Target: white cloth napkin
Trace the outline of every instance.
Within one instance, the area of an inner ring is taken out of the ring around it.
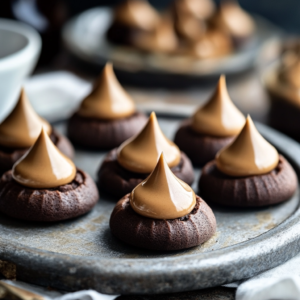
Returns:
[[[246,281],[239,286],[237,290],[236,296],[236,300],[282,300],[300,299],[300,253],[297,256],[285,263],[273,269],[269,270]]]
[[[40,74],[39,74],[29,78],[25,83],[25,90],[32,105],[39,115],[51,122],[59,121],[68,118],[76,109],[82,100],[90,91],[92,87],[92,84],[84,80],[69,72],[62,71]]]

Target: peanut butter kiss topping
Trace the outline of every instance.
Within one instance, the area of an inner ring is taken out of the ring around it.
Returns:
[[[279,67],[274,71],[269,74],[266,79],[266,84],[269,90],[278,95],[289,101],[295,105],[300,106],[300,58],[299,54],[290,51],[285,53],[283,57],[282,61]]]
[[[152,173],[132,191],[130,198],[131,207],[139,214],[148,217],[158,219],[174,219],[185,216],[191,212],[195,206],[196,202],[196,197],[194,192],[191,187],[176,177],[169,168],[164,158],[164,154],[161,154],[156,166]]]
[[[213,13],[215,9],[215,6],[212,0],[176,0],[174,4],[175,8],[177,14],[182,14],[191,16],[204,20],[210,17]]]
[[[174,28],[173,24],[171,19],[167,16],[166,18],[162,19],[159,23],[159,25],[154,31],[136,36],[136,38],[134,41],[135,46],[143,50],[148,51],[162,53],[167,53],[172,52],[176,50],[178,45],[178,40]]]
[[[232,40],[225,32],[219,30],[213,29],[209,29],[200,37],[193,43],[191,48],[187,52],[188,54],[197,58],[204,59],[219,57],[231,53],[233,49]]]
[[[225,77],[226,76],[222,75],[219,81],[216,89],[213,95],[209,101],[202,107],[196,112],[192,118],[192,128],[197,132],[214,136],[218,136],[223,137],[236,135],[240,132],[242,128],[245,123],[245,118],[243,114],[237,109],[233,103],[230,98],[227,90]]]
[[[167,139],[160,129],[155,113],[152,112],[147,123],[140,133],[124,142],[118,149],[118,161],[125,169],[139,173],[150,173],[155,167],[160,154],[164,152],[166,162],[170,168],[177,166],[180,162],[181,156],[179,148],[171,141]]]
[[[123,24],[131,27],[138,28],[143,30],[150,31],[154,29],[159,21],[160,17],[153,7],[147,1],[143,0],[126,0],[120,5],[116,8],[115,13],[115,21],[119,22]]]
[[[8,117],[0,124],[0,144],[7,147],[24,148],[28,148],[32,146],[35,142],[39,135],[43,127],[49,135],[52,130],[50,124],[36,114],[31,105],[25,93],[24,89],[22,89],[19,99],[15,107]]]
[[[237,176],[239,177],[265,174],[273,170],[278,164],[279,158],[277,150],[260,135],[253,122],[249,115],[241,132],[232,144],[219,151],[216,157],[216,163],[219,170],[224,173],[233,176]]]
[[[135,107],[134,103],[129,95],[123,88],[118,81],[114,73],[112,65],[113,64],[107,63],[103,70],[92,91],[83,101],[77,113],[86,117],[104,119],[108,119],[108,120],[121,118],[130,116],[135,113]]]
[[[15,163],[13,167],[13,178],[22,185],[32,188],[41,189],[58,187],[72,182],[76,174],[76,168],[73,162],[59,151],[49,138],[44,129],[43,129],[34,145],[25,156]]]
[[[286,57],[286,62],[282,64],[281,68],[279,69],[278,76],[278,80],[280,81],[289,88],[294,89],[300,89],[300,57],[296,57],[296,55],[290,56],[291,57]],[[298,94],[297,92],[297,95],[299,98]]]
[[[238,38],[248,36],[254,32],[255,28],[255,24],[251,17],[247,12],[242,9],[237,1],[233,0],[223,0],[220,5],[219,10],[213,21],[218,25],[220,29],[224,29],[225,30],[232,35]]]
[[[196,18],[192,16],[181,14],[179,14],[174,22],[175,22],[175,27],[177,31],[181,36],[189,41],[196,42],[204,35],[206,30],[206,26],[205,23]]]

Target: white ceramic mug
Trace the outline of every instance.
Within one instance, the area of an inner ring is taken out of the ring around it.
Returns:
[[[41,49],[41,39],[38,33],[34,29],[27,25],[20,22],[3,19],[0,19],[0,123],[4,118],[12,109],[15,106],[20,90],[25,78],[31,73],[37,62]]]

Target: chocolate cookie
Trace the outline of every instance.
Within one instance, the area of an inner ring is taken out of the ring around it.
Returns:
[[[150,174],[144,174],[132,172],[124,168],[118,163],[117,158],[117,148],[109,152],[102,164],[98,172],[98,182],[100,189],[108,193],[117,198],[122,197],[133,190],[138,184],[146,178]],[[172,168],[173,173],[180,179],[190,185],[194,182],[194,173],[192,165],[190,161],[186,155],[181,151],[181,160],[178,166]]]
[[[229,144],[234,140],[235,136],[227,137],[217,137],[205,135],[196,132],[191,128],[191,124],[190,120],[186,120],[180,127],[176,133],[174,141],[178,146],[191,160],[194,165],[202,166],[208,162],[214,159],[218,151]]]
[[[143,127],[147,121],[147,117],[143,114],[138,112],[129,117],[113,120],[101,120],[94,118],[89,118],[83,117],[76,113],[71,117],[68,123],[68,135],[73,143],[86,148],[97,150],[111,149],[118,146],[126,140],[139,132]]]
[[[216,229],[216,222],[214,214],[208,205],[198,196],[196,196],[196,205],[191,213],[181,218],[170,220],[151,219],[138,214],[131,208],[130,201],[130,194],[126,194],[116,205],[111,215],[110,222],[110,228],[113,235],[128,244],[139,247],[154,250],[180,250],[196,246],[202,244],[212,237]]]
[[[91,210],[95,205],[99,198],[97,187],[91,177],[86,173],[78,169],[75,179],[69,184],[57,187],[58,188],[40,189],[34,189],[23,186],[16,182],[12,177],[12,171],[5,172],[0,181],[0,211],[8,216],[27,221],[51,222],[60,221],[76,217],[84,214]]]
[[[269,93],[271,100],[271,105],[268,118],[268,122],[270,126],[284,133],[298,141],[300,141],[300,107],[295,106],[287,100],[286,100],[281,97],[276,95],[276,94],[269,91]]]
[[[200,195],[208,201],[222,205],[240,207],[254,207],[265,206],[282,202],[288,200],[295,192],[298,184],[297,177],[294,170],[285,158],[280,155],[278,166],[270,172],[266,174],[246,177],[233,177],[226,175],[218,170],[215,161],[209,162],[202,170],[202,174],[200,178],[199,185]]]
[[[8,148],[0,145],[0,176],[6,172],[6,171],[11,170],[16,161],[20,159],[29,149],[30,148]],[[54,130],[53,130],[50,136],[50,138],[60,151],[72,159],[74,156],[74,150],[72,145],[69,140],[65,137],[59,134]]]

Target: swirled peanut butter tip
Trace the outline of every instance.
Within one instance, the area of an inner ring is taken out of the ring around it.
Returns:
[[[157,219],[174,219],[185,216],[191,212],[195,206],[196,202],[196,197],[192,188],[175,176],[168,166],[164,158],[164,154],[161,154],[155,168],[148,178],[141,183],[131,192],[130,203],[135,212],[144,216]]]

